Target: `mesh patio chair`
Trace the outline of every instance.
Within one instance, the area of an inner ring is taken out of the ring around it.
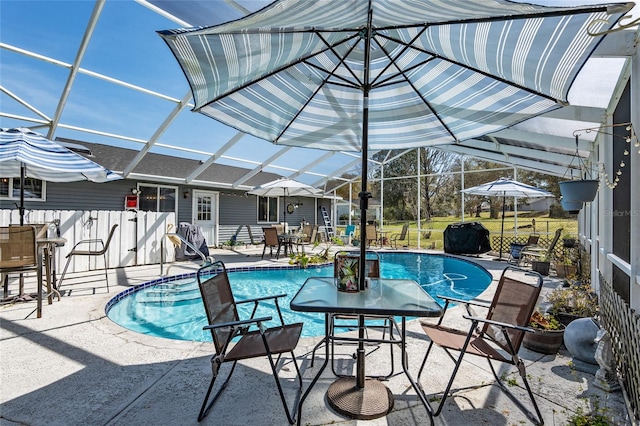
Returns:
[[[466,306],[467,315],[462,316],[470,322],[468,330],[460,330],[442,325],[445,315],[441,317],[437,324],[422,322],[422,328],[430,340],[427,350],[418,374],[418,381],[424,370],[429,355],[434,344],[443,348],[455,363],[453,371],[434,416],[438,416],[444,405],[464,356],[468,354],[485,358],[499,386],[532,419],[536,419],[509,390],[504,384],[494,368],[492,360],[516,366],[534,407],[539,423],[543,423],[541,414],[527,379],[525,364],[517,355],[526,331],[533,331],[528,325],[542,287],[543,281],[541,274],[509,266],[502,273],[492,302],[488,304],[437,296],[445,300],[445,313],[450,302]],[[471,306],[488,308],[487,317],[481,318],[473,313]],[[451,351],[459,352],[458,358],[454,357]]]
[[[399,241],[404,241],[405,243],[403,247],[408,247],[409,243],[409,224],[407,223],[405,224],[404,224],[400,233],[398,234],[392,234],[390,238],[390,243],[393,248],[397,249],[397,245]]]
[[[377,226],[374,224],[369,224],[367,225],[366,226],[366,247],[370,247],[372,243],[374,244],[378,244],[379,242],[378,238]]]
[[[42,284],[43,283],[41,257],[38,252],[36,237],[36,228],[33,226],[10,226],[8,227],[0,227],[0,276],[3,282],[3,298],[8,300],[8,278],[9,274],[35,271],[37,275],[37,318],[41,317]],[[22,289],[22,283],[18,296],[23,298]]]
[[[315,225],[304,225],[302,228],[302,232],[305,236],[304,238],[300,238],[296,240],[296,244],[298,252],[305,253],[305,246],[312,246],[316,243],[317,237],[318,227]]]
[[[282,294],[238,301],[234,299],[225,265],[220,260],[198,269],[197,278],[209,325],[203,328],[211,331],[215,352],[211,359],[212,371],[213,375],[200,410],[198,421],[204,419],[221,393],[227,385],[239,360],[267,357],[290,425],[295,422],[295,414],[287,405],[277,367],[283,353],[289,353],[297,374],[298,388],[296,399],[298,401],[302,388],[302,380],[299,368],[293,351],[298,343],[303,327],[302,323],[285,324],[277,301],[286,295]],[[267,328],[264,323],[272,320],[272,316],[254,317],[260,301],[276,307],[279,325]],[[230,361],[232,365],[225,381],[208,404],[210,395],[222,364]],[[241,319],[238,313],[238,304],[253,303],[251,318]],[[274,362],[274,355],[278,356]]]
[[[520,261],[521,255],[522,250],[528,247],[533,247],[537,245],[539,240],[540,236],[539,234],[530,234],[526,243],[519,243],[515,242],[510,244],[510,251],[508,261],[508,263],[517,265]]]
[[[556,246],[560,238],[563,228],[558,228],[555,233],[554,237],[549,247],[547,248],[540,247],[536,245],[525,247],[520,253],[520,260],[518,264],[520,266],[527,264],[530,264],[532,260],[541,260],[546,259],[551,260]]]
[[[331,347],[331,360],[333,373],[337,376],[345,376],[338,373],[335,367],[335,345],[354,345],[353,339],[342,339],[336,335],[336,329],[357,329],[358,325],[358,316],[346,314],[330,314],[329,319],[329,324]],[[365,331],[368,335],[367,329],[377,329],[383,331],[382,340],[384,340],[387,332],[389,332],[390,340],[393,332],[393,324],[388,316],[380,315],[367,315],[365,318]],[[370,278],[380,278],[380,260],[379,255],[375,252],[366,252],[366,276]],[[342,251],[336,253],[334,259],[334,276],[338,276],[338,269],[341,259],[346,257],[359,255],[359,252],[352,252]],[[393,346],[390,344],[391,368],[390,373],[380,376],[386,378],[392,376],[394,371],[394,365]],[[316,350],[324,344],[326,344],[326,339],[323,339],[313,348],[310,366],[313,366]],[[379,339],[370,339],[369,344],[376,347],[370,353],[378,349],[380,344]],[[355,359],[355,353],[352,357]]]
[[[104,269],[107,292],[109,292],[108,272],[108,268],[106,254],[107,250],[108,250],[118,224],[114,224],[111,228],[106,241],[99,239],[90,239],[82,240],[75,244],[71,251],[66,256],[67,260],[61,277],[58,283],[57,290],[60,290],[68,268],[74,256],[83,256],[87,257],[98,256],[102,256],[104,261]],[[96,248],[91,249],[92,246]]]
[[[280,258],[279,257],[280,251],[283,245],[283,241],[279,238],[278,234],[278,230],[274,227],[263,227],[264,241],[264,246],[262,256],[263,259],[267,248],[271,249],[270,250],[270,256],[273,256],[273,249],[277,247],[276,255],[276,259]]]

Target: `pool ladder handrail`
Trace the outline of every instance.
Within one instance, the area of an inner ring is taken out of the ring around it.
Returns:
[[[179,234],[170,232],[166,232],[162,237],[160,243],[160,268],[161,266],[160,276],[164,276],[165,251],[164,248],[165,238],[176,236],[181,242],[181,243],[186,245],[193,250],[199,255],[203,262],[202,266],[204,266],[213,263],[215,260],[213,256],[205,256],[201,251]],[[168,267],[167,270],[168,273]]]

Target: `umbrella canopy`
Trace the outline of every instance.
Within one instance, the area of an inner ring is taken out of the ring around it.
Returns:
[[[101,183],[123,178],[119,175],[49,139],[26,128],[18,128],[6,129],[2,128],[0,132],[0,166],[2,176],[20,176],[20,224],[24,223],[24,179],[28,177],[53,182],[69,182],[85,180]]]
[[[528,185],[517,181],[504,178],[500,178],[500,179],[463,190],[462,192],[470,195],[493,196],[513,197],[522,198],[534,198],[555,197],[551,192]]]
[[[503,243],[504,229],[505,211],[506,197],[529,198],[536,198],[555,197],[552,193],[517,181],[504,178],[500,179],[463,190],[462,193],[470,195],[490,196],[497,197],[503,197],[502,214],[501,230],[499,255],[499,259],[502,259],[502,249]]]
[[[397,1],[383,0],[280,0],[245,18],[212,27],[159,31],[160,35],[175,55],[190,85],[195,103],[194,110],[255,136],[278,144],[362,152],[361,230],[366,230],[368,150],[404,148],[452,143],[493,132],[566,104],[570,85],[603,36],[591,36],[613,27],[621,16],[633,7],[633,3],[563,7],[549,7],[499,0]],[[365,247],[361,247],[361,276],[364,289]]]
[[[311,186],[295,180],[286,178],[281,178],[276,180],[260,185],[252,189],[248,194],[263,196],[275,197],[284,196],[284,207],[286,208],[286,196],[303,196],[316,195],[321,191]],[[286,222],[285,218],[286,210],[284,210],[283,215],[283,221]]]

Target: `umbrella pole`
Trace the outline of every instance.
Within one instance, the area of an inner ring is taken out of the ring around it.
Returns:
[[[504,195],[503,198],[502,215],[501,230],[500,243],[499,256],[499,260],[503,260],[502,258],[503,252],[503,248],[502,250],[503,244],[504,223],[505,217],[505,213],[506,195]]]
[[[367,191],[368,163],[368,132],[369,110],[370,73],[369,66],[370,56],[371,34],[372,10],[369,8],[368,17],[368,26],[365,34],[364,63],[363,108],[362,131],[362,174],[360,198],[361,221],[361,237],[359,271],[359,290],[364,292],[365,286],[367,237],[366,232],[368,201],[371,197],[371,193]],[[358,319],[359,339],[357,354],[357,363],[356,384],[357,388],[365,388],[365,352],[363,339],[364,337],[364,318],[361,314]]]
[[[24,213],[25,209],[24,204],[24,189],[26,173],[25,172],[25,165],[23,161],[21,164],[20,178],[19,207],[20,226],[24,226]]]
[[[284,188],[284,195],[283,204],[284,202],[283,209],[283,226],[285,225],[286,221],[286,215],[287,211],[286,210],[287,206],[286,202],[287,196],[287,188]],[[284,231],[284,228],[283,229]]]

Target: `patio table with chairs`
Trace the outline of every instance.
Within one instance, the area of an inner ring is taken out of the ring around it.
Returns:
[[[56,284],[56,253],[59,247],[64,246],[67,240],[58,236],[47,236],[50,226],[58,226],[56,222],[42,224],[14,225],[1,228],[2,257],[0,261],[0,272],[3,276],[3,301],[28,301],[35,297],[37,303],[36,307],[28,316],[36,311],[38,319],[42,317],[42,307],[43,281],[46,279],[48,304],[52,304],[52,295],[60,296]],[[24,294],[24,278],[22,274],[31,271],[37,271],[37,288],[34,296]],[[14,297],[8,297],[9,274],[20,273],[18,295]],[[43,267],[45,272],[42,274]]]
[[[283,243],[285,257],[286,255],[293,254],[294,250],[298,251],[299,246],[301,251],[304,255],[304,244],[299,243],[300,241],[304,241],[308,235],[301,233],[295,232],[279,233],[278,237]]]

